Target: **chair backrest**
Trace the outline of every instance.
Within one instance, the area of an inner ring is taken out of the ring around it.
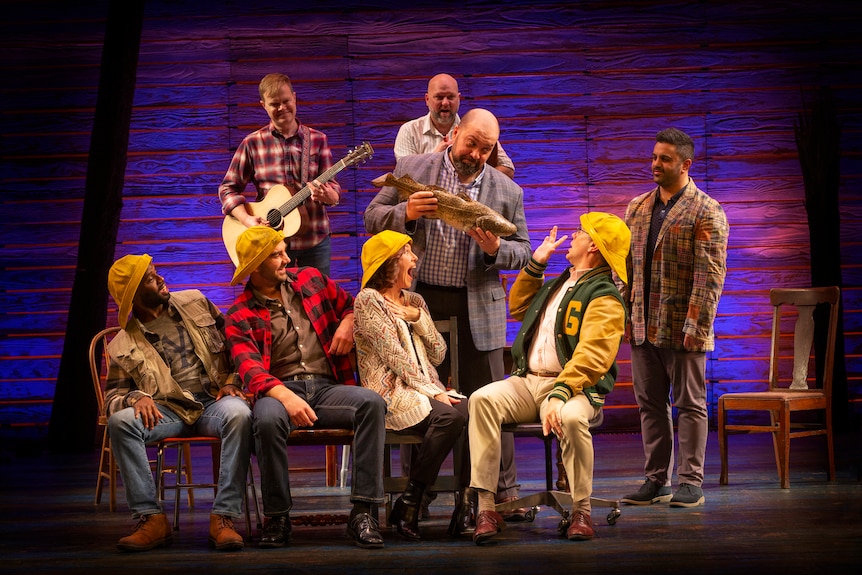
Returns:
[[[105,329],[96,334],[92,339],[89,348],[89,358],[91,375],[98,408],[98,414],[99,418],[104,417],[104,392],[105,380],[108,362],[107,353],[107,347],[112,338],[122,329],[118,326],[114,326]]]
[[[809,381],[814,381],[827,397],[831,397],[831,389],[838,321],[840,290],[837,286],[807,288],[775,288],[770,291],[770,300],[773,307],[773,317],[769,373],[769,389],[809,391]],[[826,339],[822,354],[822,376],[813,378],[808,377],[814,355],[815,332],[825,334]],[[786,368],[787,357],[792,357],[792,369]]]
[[[442,334],[448,334],[449,338],[448,348],[449,366],[450,373],[449,386],[456,391],[460,391],[460,387],[458,377],[458,369],[459,365],[458,354],[458,321],[456,316],[450,316],[449,320],[435,320],[435,328]]]

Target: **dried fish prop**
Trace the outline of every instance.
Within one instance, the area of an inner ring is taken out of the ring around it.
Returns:
[[[449,225],[461,231],[466,231],[475,227],[493,233],[499,237],[504,237],[514,234],[517,230],[516,226],[497,212],[485,205],[470,198],[465,193],[453,194],[438,186],[422,184],[417,182],[408,175],[396,177],[391,173],[387,173],[371,181],[375,187],[391,186],[397,189],[400,202],[404,201],[415,192],[424,191],[432,192],[438,203],[437,218]]]

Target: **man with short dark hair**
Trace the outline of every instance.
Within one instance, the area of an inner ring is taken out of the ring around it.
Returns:
[[[631,361],[634,393],[638,404],[645,458],[645,480],[639,490],[621,498],[624,503],[642,505],[669,501],[674,508],[702,506],[705,500],[702,488],[708,429],[707,391],[705,378],[706,352],[714,349],[713,325],[725,278],[728,235],[729,231],[726,216],[720,204],[698,188],[688,174],[694,158],[694,143],[687,134],[676,128],[669,128],[657,134],[652,156],[652,173],[656,188],[633,199],[627,207],[625,219],[632,232],[632,244],[627,267],[631,282],[623,292],[630,315],[626,337],[631,344]],[[674,457],[674,429],[671,406],[677,409],[679,453]],[[678,490],[671,496],[671,482],[675,458],[677,462]]]
[[[313,427],[354,430],[352,506],[346,533],[361,548],[383,548],[377,520],[377,504],[384,502],[382,477],[386,403],[377,392],[356,385],[349,354],[353,346],[353,297],[313,267],[289,268],[290,261],[282,234],[268,227],[254,226],[243,231],[237,241],[238,266],[230,285],[235,285],[249,275],[249,281],[226,315],[226,332],[231,354],[237,364],[240,376],[253,398],[255,452],[260,469],[263,510],[267,520],[259,545],[263,547],[281,547],[288,542],[291,530],[289,514],[292,507],[288,468],[287,438],[293,429]]]

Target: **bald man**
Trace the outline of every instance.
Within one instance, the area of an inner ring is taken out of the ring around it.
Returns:
[[[364,216],[366,230],[372,234],[388,229],[407,234],[413,239],[413,251],[418,257],[412,289],[423,296],[434,319],[446,319],[453,315],[458,317],[459,377],[462,393],[469,395],[483,385],[504,378],[503,349],[506,343],[506,295],[501,282],[500,271],[522,269],[530,259],[531,248],[523,207],[523,190],[498,170],[486,167],[499,135],[499,125],[493,114],[486,109],[472,109],[453,130],[451,143],[445,150],[399,158],[394,172],[395,176],[409,175],[420,183],[438,186],[454,194],[463,193],[500,213],[517,227],[515,234],[502,238],[476,227],[464,233],[435,218],[438,202],[431,192],[416,192],[405,202],[399,202],[397,189],[390,187],[382,188],[368,206]],[[518,496],[514,458],[514,441],[510,434],[505,434],[502,447],[502,467],[497,495],[501,502]]]
[[[425,97],[425,101],[430,113],[403,124],[400,128],[394,144],[394,153],[397,160],[406,155],[443,151],[451,144],[454,130],[461,120],[459,115],[460,95],[457,80],[448,74],[438,74],[430,79]],[[515,166],[500,144],[498,143],[486,162],[511,178],[514,178]]]

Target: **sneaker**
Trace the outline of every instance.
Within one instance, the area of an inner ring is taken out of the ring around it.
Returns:
[[[663,486],[647,478],[637,492],[626,496],[621,499],[623,503],[635,505],[647,505],[655,503],[671,501],[672,493],[670,486]]]
[[[686,483],[682,483],[676,493],[670,501],[669,505],[676,507],[693,507],[703,505],[705,500],[702,489],[701,487]]]

